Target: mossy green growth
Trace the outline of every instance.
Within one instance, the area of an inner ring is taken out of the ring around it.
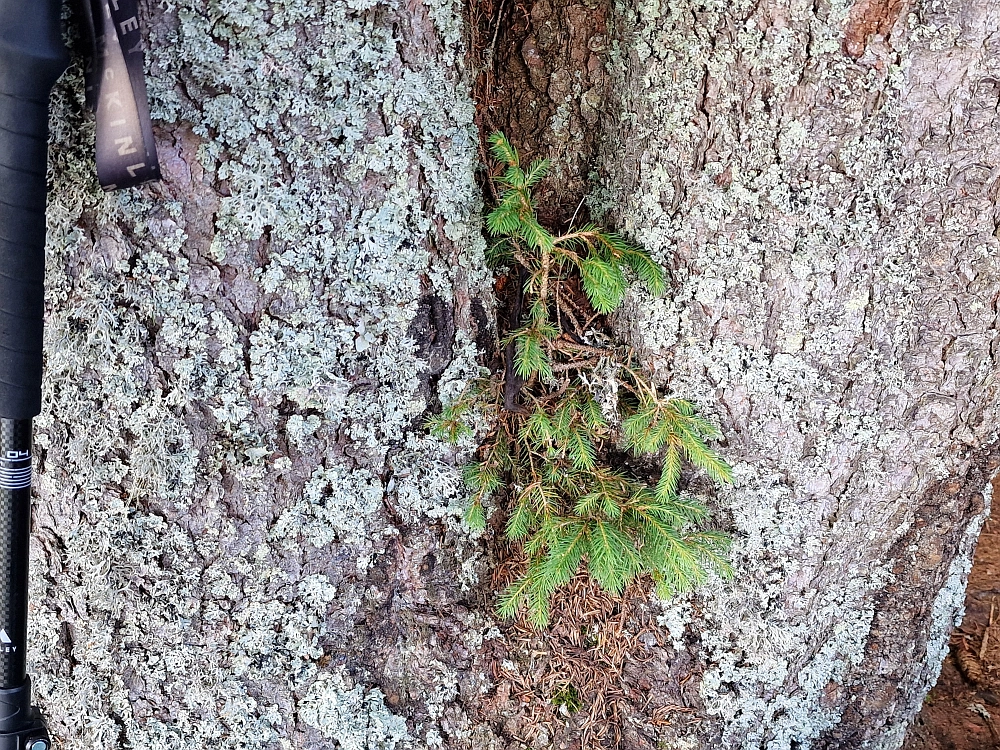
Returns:
[[[565,708],[568,713],[575,713],[583,708],[583,701],[577,688],[571,683],[567,683],[559,688],[552,697],[552,704],[559,708]]]
[[[731,469],[707,443],[720,433],[685,400],[663,396],[631,352],[611,342],[595,325],[620,305],[628,287],[628,271],[638,277],[652,294],[664,292],[664,271],[646,253],[617,234],[591,224],[556,235],[540,224],[531,191],[545,176],[549,162],[538,159],[523,169],[517,151],[500,132],[489,139],[503,172],[493,178],[498,188],[498,202],[485,221],[494,240],[488,260],[524,284],[512,309],[524,311],[505,338],[505,373],[475,383],[427,424],[434,434],[453,443],[471,433],[473,416],[484,416],[491,427],[464,475],[474,494],[465,517],[471,527],[485,526],[484,500],[500,491],[510,501],[505,536],[522,544],[528,568],[499,598],[498,612],[509,618],[525,607],[532,623],[540,628],[548,624],[550,596],[586,563],[590,575],[605,589],[619,594],[637,576],[651,574],[663,599],[702,583],[711,569],[728,575],[726,535],[697,528],[709,515],[704,503],[681,491],[682,466],[685,459],[720,484],[731,482]],[[659,478],[641,478],[621,467],[626,450],[648,467],[659,463]]]

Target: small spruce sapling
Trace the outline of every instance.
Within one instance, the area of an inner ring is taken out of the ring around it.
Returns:
[[[627,350],[594,342],[593,326],[598,317],[617,310],[628,288],[627,271],[635,275],[653,295],[665,291],[664,272],[645,251],[593,223],[557,236],[539,223],[531,191],[547,174],[548,160],[535,160],[524,170],[514,147],[499,131],[490,137],[491,150],[504,171],[493,179],[498,187],[498,203],[485,220],[493,241],[487,258],[492,267],[517,266],[524,270],[523,321],[503,340],[514,359],[507,368],[525,381],[520,387],[518,410],[510,410],[500,377],[479,381],[427,423],[433,434],[453,443],[472,432],[469,422],[477,412],[492,426],[463,475],[473,494],[464,519],[473,528],[485,527],[484,500],[505,487],[511,494],[511,510],[504,527],[507,538],[522,544],[528,567],[500,596],[498,612],[509,618],[525,607],[531,623],[541,628],[549,622],[549,599],[556,589],[570,580],[585,561],[589,574],[605,589],[619,594],[636,576],[650,574],[662,599],[702,583],[711,569],[726,576],[728,537],[697,528],[709,515],[703,503],[679,490],[684,459],[719,483],[731,482],[731,468],[706,444],[720,433],[685,400],[663,396]],[[610,463],[615,449],[662,462],[658,482],[647,482]],[[615,373],[616,419],[607,419],[591,388],[597,371]],[[574,288],[582,288],[591,310],[574,295]]]

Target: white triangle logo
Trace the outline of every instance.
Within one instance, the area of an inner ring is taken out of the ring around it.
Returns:
[[[9,637],[5,630],[6,629],[0,629],[0,640],[3,644],[8,645],[12,643],[12,641]]]

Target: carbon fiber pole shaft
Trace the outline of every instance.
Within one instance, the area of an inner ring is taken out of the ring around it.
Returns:
[[[0,750],[49,750],[50,742],[44,723],[37,709],[31,705],[31,682],[26,673],[28,580],[30,530],[32,463],[32,420],[0,418]]]
[[[26,652],[29,536],[30,530],[31,458],[32,420],[0,419],[0,689],[14,688],[23,684],[26,676]]]

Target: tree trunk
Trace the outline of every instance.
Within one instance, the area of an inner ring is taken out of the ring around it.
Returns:
[[[40,456],[35,526],[32,658],[40,702],[66,748],[367,748],[427,742],[458,721],[456,673],[485,623],[484,605],[466,606],[479,552],[458,524],[465,497],[449,448],[424,435],[424,411],[474,370],[476,320],[487,321],[478,188],[473,180],[478,144],[461,63],[459,9],[446,5],[352,3],[148,2],[150,90],[164,181],[137,191],[103,196],[93,176],[91,119],[83,112],[80,68],[75,66],[56,93],[45,409],[36,426]],[[480,676],[467,675],[461,688],[478,689]],[[451,563],[459,549],[466,568]]]
[[[625,42],[611,89],[619,94],[603,152],[604,204],[620,225],[674,269],[675,290],[668,300],[636,298],[622,325],[649,353],[670,388],[717,412],[728,440],[724,454],[736,463],[737,485],[717,499],[723,526],[736,534],[738,575],[732,584],[702,591],[687,632],[703,666],[699,694],[713,725],[708,746],[751,748],[896,748],[938,671],[962,600],[971,551],[986,511],[981,494],[998,464],[994,370],[999,270],[995,204],[999,142],[996,127],[999,12],[991,4],[912,5],[874,1],[847,10],[828,3],[649,4],[621,12],[619,36]]]
[[[475,375],[477,354],[493,347],[492,294],[481,251],[479,153],[461,7],[444,3],[181,1],[147,4],[149,86],[164,176],[162,184],[106,197],[97,189],[79,66],[64,78],[54,105],[44,414],[37,422],[38,486],[34,531],[30,661],[40,702],[64,748],[584,748],[896,748],[939,667],[960,603],[971,552],[986,509],[981,493],[997,465],[993,340],[1000,283],[995,216],[1000,12],[966,0],[945,8],[865,0],[853,9],[819,3],[650,3],[595,11],[586,31],[588,47],[586,93],[559,76],[550,97],[589,97],[586,105],[547,109],[537,126],[568,135],[536,142],[557,150],[574,205],[587,167],[601,175],[590,204],[673,269],[673,292],[657,301],[636,293],[618,322],[677,394],[692,398],[721,423],[738,483],[713,499],[718,525],[735,536],[736,578],[662,606],[641,586],[616,603],[577,581],[553,611],[596,602],[586,639],[558,622],[541,635],[493,621],[495,544],[462,528],[461,456],[424,433],[422,421]],[[570,35],[595,4],[539,0],[514,51],[544,89],[538,61],[555,48],[538,29],[558,10]],[[560,709],[548,685],[572,685],[581,673],[611,678],[579,713]],[[593,165],[579,143],[600,145]]]

